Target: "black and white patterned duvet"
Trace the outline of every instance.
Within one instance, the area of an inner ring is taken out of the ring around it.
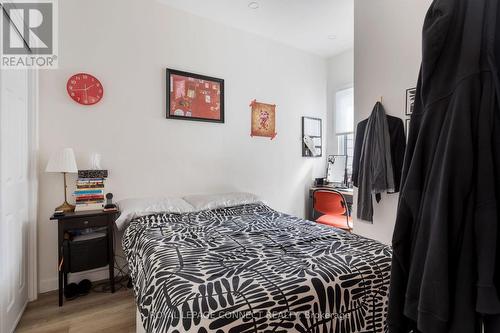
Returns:
[[[149,332],[329,332],[336,333],[359,332],[386,332],[387,295],[390,276],[391,248],[377,242],[277,212],[261,203],[194,213],[152,215],[134,220],[125,232],[123,243],[133,281],[137,303],[145,330]]]

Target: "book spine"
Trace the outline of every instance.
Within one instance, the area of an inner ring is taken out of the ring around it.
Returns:
[[[86,198],[77,197],[76,200],[78,202],[90,201],[95,200],[99,200],[104,201],[104,197],[100,196],[97,196],[93,197],[84,197]]]
[[[75,193],[74,196],[77,197],[83,198],[86,197],[104,197],[104,193],[102,192],[98,193],[82,194]]]
[[[102,189],[104,188],[104,184],[77,184],[77,188],[78,190],[83,189]]]
[[[95,189],[91,190],[77,190],[73,193],[76,195],[92,195],[103,194],[104,190],[100,190]]]
[[[76,212],[81,211],[98,210],[102,210],[103,208],[102,204],[88,204],[86,205],[76,205],[75,210]]]
[[[80,178],[78,179],[77,180],[77,184],[79,183],[83,184],[87,184],[98,183],[102,184],[104,183],[104,179],[98,178],[100,179],[84,179]]]
[[[97,203],[99,204],[103,204],[104,202],[104,200],[80,200],[82,201],[77,201],[76,204],[79,205],[84,205]]]
[[[81,178],[107,178],[108,176],[108,170],[79,170],[78,173],[78,177]]]

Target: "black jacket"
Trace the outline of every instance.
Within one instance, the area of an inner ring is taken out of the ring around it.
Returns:
[[[393,116],[387,115],[387,120],[389,129],[392,165],[394,174],[395,192],[399,191],[404,156],[406,145],[406,141],[403,122],[401,119]],[[357,124],[352,171],[352,179],[354,186],[359,187],[359,173],[361,150],[366,127],[369,119],[366,119]]]
[[[498,261],[499,247],[498,209],[500,205],[500,113],[498,101],[500,90],[497,67],[498,61],[498,35],[500,31],[497,21],[499,0],[435,0],[426,16],[423,33],[423,58],[403,170],[401,190],[393,241],[393,258],[388,319],[391,333],[408,332],[415,328],[424,333],[467,333],[478,332],[478,313],[500,314]],[[500,328],[492,328],[490,332],[500,332]]]

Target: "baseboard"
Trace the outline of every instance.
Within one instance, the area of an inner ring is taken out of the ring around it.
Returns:
[[[20,320],[26,309],[28,302],[26,301],[21,312],[18,315],[18,316],[15,321],[11,331],[10,332],[14,333],[16,329],[18,324],[19,324]]]
[[[68,276],[69,283],[75,282],[76,283],[84,279],[88,279],[91,281],[97,281],[104,280],[109,278],[108,267],[103,267],[98,269],[77,273],[70,273]],[[39,293],[43,293],[59,289],[58,288],[58,277],[54,278],[41,280],[39,284]],[[115,269],[115,277],[117,273]]]

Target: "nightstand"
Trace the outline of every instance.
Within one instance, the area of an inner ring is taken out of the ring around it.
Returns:
[[[49,220],[56,220],[58,224],[58,262],[59,276],[58,280],[59,296],[59,306],[63,306],[63,293],[67,283],[68,274],[70,270],[66,268],[68,265],[62,263],[64,256],[64,234],[71,231],[75,232],[79,230],[91,228],[102,228],[106,234],[106,244],[102,259],[99,261],[105,264],[100,267],[109,266],[109,279],[111,291],[114,294],[114,247],[113,232],[115,219],[119,215],[118,211],[107,212],[100,210],[75,212],[66,213],[61,216],[52,216]],[[76,272],[74,269],[70,272]]]

